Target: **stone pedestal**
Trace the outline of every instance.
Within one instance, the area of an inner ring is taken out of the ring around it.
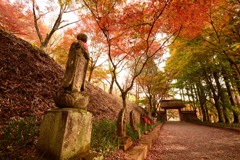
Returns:
[[[90,149],[91,134],[92,128],[92,114],[84,110],[73,108],[61,108],[63,109],[56,108],[45,112],[44,118],[40,127],[40,135],[38,145],[37,147],[40,154],[47,158],[47,159],[66,160],[79,155],[86,152]]]
[[[128,150],[132,145],[133,143],[130,137],[123,137],[125,138],[121,138],[120,150],[121,149],[124,151]]]

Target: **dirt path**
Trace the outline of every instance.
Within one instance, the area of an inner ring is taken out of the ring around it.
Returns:
[[[240,160],[240,134],[236,132],[209,127],[197,125],[192,124],[183,122],[168,122],[164,124],[159,137],[154,144],[151,150],[148,154],[147,160]]]

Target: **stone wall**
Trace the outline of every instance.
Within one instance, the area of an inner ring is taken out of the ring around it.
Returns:
[[[181,121],[193,121],[200,120],[197,118],[196,111],[181,111],[181,116],[180,114],[181,118]]]

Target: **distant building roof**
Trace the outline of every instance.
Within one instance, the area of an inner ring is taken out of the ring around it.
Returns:
[[[160,103],[160,107],[164,109],[178,109],[186,107],[185,106],[182,100],[161,100]]]

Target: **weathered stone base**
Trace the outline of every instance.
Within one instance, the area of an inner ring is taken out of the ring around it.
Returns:
[[[133,143],[130,137],[124,137],[126,138],[121,138],[121,142],[120,149],[122,149],[124,151],[128,150],[132,145]]]
[[[44,118],[42,123],[40,127],[40,134],[39,141],[37,146],[39,153],[48,159],[59,160],[66,160],[86,152],[90,149],[90,145],[92,126],[92,114],[84,110],[72,108],[64,108],[60,109],[53,109],[45,112]]]

